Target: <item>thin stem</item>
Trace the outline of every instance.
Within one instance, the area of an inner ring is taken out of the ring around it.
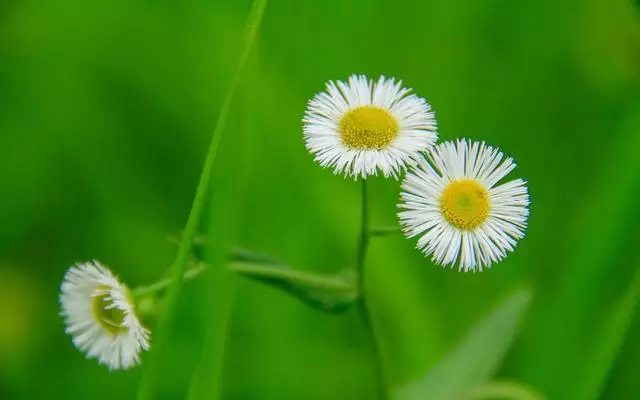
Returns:
[[[171,325],[184,279],[184,275],[193,245],[193,241],[199,226],[211,180],[212,170],[232,102],[243,70],[253,46],[266,4],[266,0],[255,0],[248,21],[244,48],[236,71],[219,114],[197,188],[192,206],[172,270],[170,283],[167,292],[164,310],[160,317],[154,340],[154,349],[150,352],[147,366],[143,371],[138,393],[137,400],[145,400],[153,398],[153,389],[162,352],[168,341]]]
[[[338,279],[334,276],[308,272],[286,267],[278,261],[242,248],[235,248],[230,251],[227,268],[231,271],[238,274],[253,277],[259,277],[267,279],[280,279],[301,285],[306,285],[321,289],[331,290],[337,292],[356,293],[356,288],[349,279]],[[140,286],[130,291],[135,299],[164,290],[170,286],[172,280],[167,278],[148,285]],[[193,266],[185,271],[183,280],[187,281],[197,277],[208,269],[208,265],[201,261],[194,261]]]
[[[364,267],[367,249],[369,241],[369,237],[368,233],[369,229],[368,203],[367,198],[367,190],[366,179],[362,179],[361,208],[361,219],[360,234],[358,249],[356,267],[357,265],[357,279],[359,292],[364,296]]]
[[[360,296],[357,302],[357,308],[370,338],[371,345],[375,367],[375,377],[380,399],[384,400],[389,397],[387,392],[388,388],[386,381],[382,354],[379,340],[376,336],[376,333],[368,303],[367,304],[368,293],[366,289],[365,278],[365,264],[366,254],[369,242],[369,216],[366,179],[362,179],[361,218],[360,236],[358,245],[356,270],[357,274],[357,286]]]
[[[171,283],[171,279],[164,279],[152,284],[135,288],[132,292],[133,298],[138,298],[161,291],[169,287]],[[186,281],[194,278],[198,276],[207,269],[204,263],[198,263],[193,267],[185,271],[183,279]]]
[[[370,228],[369,235],[372,237],[382,237],[402,233],[402,228],[398,226],[384,226],[382,227]]]

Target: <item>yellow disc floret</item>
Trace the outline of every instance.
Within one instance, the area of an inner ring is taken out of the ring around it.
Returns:
[[[109,287],[105,285],[102,285],[97,288],[96,292],[103,293],[92,296],[92,309],[94,316],[99,323],[101,327],[113,335],[127,333],[128,329],[123,323],[125,318],[125,312],[114,306],[109,294]]]
[[[395,117],[386,110],[375,106],[362,106],[347,111],[341,119],[339,125],[339,133],[344,144],[350,148],[355,149],[379,149],[384,148],[390,145],[396,137],[399,131],[399,125]]]
[[[440,198],[440,207],[442,212],[449,223],[458,228],[464,230],[471,230],[481,225],[487,218],[489,214],[490,208],[489,198],[487,189],[475,180],[466,179],[453,181],[446,186]]]

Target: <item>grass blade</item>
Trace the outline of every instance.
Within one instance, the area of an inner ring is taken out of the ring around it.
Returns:
[[[418,381],[400,388],[393,398],[397,400],[458,400],[467,392],[488,382],[494,375],[514,338],[520,320],[530,301],[531,291],[523,289],[517,292],[496,308],[471,329],[467,337],[438,364]]]
[[[635,309],[640,301],[640,267],[636,273],[627,290],[607,316],[602,328],[594,336],[598,340],[583,362],[588,368],[583,384],[577,387],[576,399],[595,399],[599,398],[612,368],[623,344],[635,313]]]
[[[171,324],[183,283],[183,275],[187,267],[193,244],[193,240],[199,227],[210,185],[212,170],[232,102],[245,65],[255,41],[267,0],[255,0],[248,19],[245,43],[235,76],[232,81],[219,114],[197,188],[192,206],[171,273],[172,282],[167,291],[163,309],[154,338],[153,348],[150,353],[148,363],[143,371],[138,393],[138,400],[145,400],[153,398],[153,390],[161,356],[169,338]]]
[[[495,400],[499,399],[512,400],[543,400],[543,397],[531,388],[518,382],[500,381],[494,381],[471,391],[460,400]]]
[[[227,341],[236,288],[236,276],[226,266],[234,256],[230,249],[232,244],[236,242],[240,232],[242,200],[245,196],[248,171],[250,163],[250,149],[253,118],[252,105],[252,97],[249,90],[247,97],[245,112],[243,116],[244,126],[240,134],[227,138],[228,142],[224,143],[225,148],[232,149],[219,159],[220,167],[215,169],[221,174],[215,177],[217,187],[211,198],[209,223],[206,229],[207,240],[203,242],[204,258],[211,268],[212,272],[203,301],[206,306],[203,315],[208,321],[206,333],[199,363],[192,376],[188,395],[188,399],[205,399],[210,400],[222,398]],[[249,70],[249,77],[243,86],[256,87],[257,55],[253,55]]]

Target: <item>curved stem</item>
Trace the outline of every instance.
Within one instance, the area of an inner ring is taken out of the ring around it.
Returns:
[[[376,336],[376,333],[368,303],[367,304],[368,293],[366,289],[365,278],[365,264],[366,254],[369,242],[369,212],[368,208],[366,179],[362,179],[361,218],[361,222],[359,242],[357,252],[357,261],[356,265],[357,279],[357,288],[360,296],[357,302],[357,306],[358,312],[363,321],[366,330],[370,338],[373,359],[375,367],[375,377],[378,389],[380,399],[384,400],[388,398],[388,388],[385,376],[383,358],[379,340]]]

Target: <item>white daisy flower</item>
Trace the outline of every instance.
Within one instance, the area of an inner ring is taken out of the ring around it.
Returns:
[[[139,363],[139,352],[149,349],[149,331],[143,327],[135,314],[134,305],[127,287],[123,284],[104,266],[94,261],[73,266],[66,273],[61,288],[60,300],[67,333],[73,336],[73,342],[76,347],[87,354],[87,358],[95,358],[111,370],[129,368]]]
[[[435,118],[430,106],[424,99],[410,93],[411,89],[401,87],[403,82],[381,76],[376,83],[363,76],[352,75],[346,83],[340,81],[327,83],[326,91],[318,94],[309,101],[303,120],[304,126],[303,130],[306,146],[322,167],[333,167],[336,174],[365,178],[370,175],[375,175],[379,169],[386,177],[391,176],[395,177],[409,165],[413,165],[420,152],[426,150],[435,144],[437,137]]]
[[[481,143],[463,140],[438,144],[427,155],[428,161],[423,159],[416,168],[408,173],[402,184],[400,221],[407,238],[421,235],[416,246],[437,263],[452,266],[458,263],[458,270],[473,271],[480,270],[505,258],[508,252],[513,251],[519,239],[523,238],[529,214],[529,197],[525,180],[518,179],[497,185],[516,165],[511,158],[506,158],[498,149]]]

